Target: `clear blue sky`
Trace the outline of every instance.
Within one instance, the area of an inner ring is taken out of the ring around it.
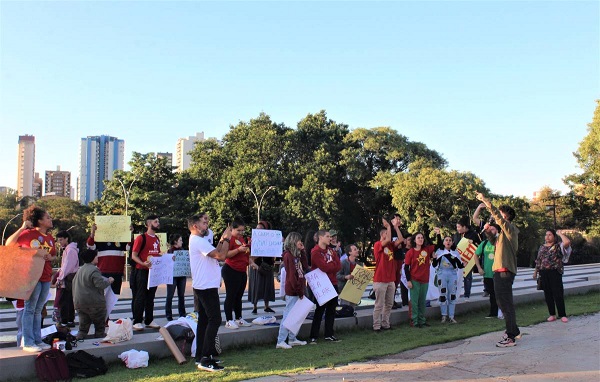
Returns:
[[[599,1],[551,1],[373,2],[134,2],[20,2],[0,1],[0,153],[4,170],[0,171],[0,186],[16,187],[18,135],[33,134],[36,138],[36,171],[53,170],[58,165],[72,172],[73,186],[77,177],[80,137],[108,134],[125,140],[126,162],[133,152],[174,151],[177,139],[203,130],[207,136],[222,137],[232,125],[266,112],[276,121],[292,127],[307,114],[325,109],[329,117],[353,128],[387,126],[444,154],[451,169],[474,172],[496,193],[529,196],[544,185],[566,190],[560,178],[579,170],[572,154],[585,134],[600,92]]]

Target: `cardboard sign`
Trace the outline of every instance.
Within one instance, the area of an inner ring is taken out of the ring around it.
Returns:
[[[294,305],[288,313],[285,319],[281,324],[296,336],[302,324],[314,306],[313,302],[306,297],[302,298],[303,299],[298,299]]]
[[[162,284],[173,284],[173,262],[171,254],[169,254],[158,257],[149,256],[148,259],[153,263],[149,271],[148,281],[147,288],[155,287]]]
[[[460,256],[462,261],[465,266],[463,272],[464,278],[469,273],[475,264],[475,260],[474,258],[477,247],[472,241],[468,239],[463,237],[457,245],[456,249]]]
[[[281,231],[275,230],[253,229],[251,239],[251,257],[281,257],[283,252],[283,240]]]
[[[175,257],[173,265],[173,277],[191,277],[191,268],[189,256],[189,251],[185,250],[178,250],[173,253]]]
[[[354,279],[347,280],[346,284],[344,288],[340,294],[340,299],[351,302],[355,304],[359,304],[368,285],[373,280],[374,272],[370,270],[359,265],[356,266],[351,274],[353,275]]]
[[[318,269],[313,270],[305,275],[306,280],[314,295],[317,300],[318,304],[322,306],[329,301],[334,298],[338,296],[334,287],[326,273]]]
[[[116,242],[129,243],[131,239],[131,217],[122,215],[111,215],[101,216],[95,216],[95,223],[97,227],[94,238],[95,242]]]
[[[45,263],[43,256],[44,251],[36,248],[24,248],[12,246],[0,246],[0,296],[25,300],[29,299],[42,274]]]

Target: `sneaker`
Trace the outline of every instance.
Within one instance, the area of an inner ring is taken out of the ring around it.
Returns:
[[[547,320],[548,322],[552,322],[556,320],[556,317],[554,316],[549,316]]]
[[[562,317],[561,320],[563,323],[566,323],[570,320],[566,317]]]
[[[224,370],[224,367],[209,359],[200,362],[197,366],[198,369],[201,370],[212,372],[219,372]]]
[[[227,321],[225,325],[225,328],[230,329],[238,329],[239,327],[234,320],[229,320],[231,321]]]
[[[43,351],[41,350],[43,349],[36,345],[31,345],[33,346],[23,346],[22,350],[26,352],[35,353]]]
[[[452,324],[457,324],[458,322],[453,318],[449,318],[449,322]]]
[[[522,333],[519,333],[519,334],[515,336],[515,340],[521,339],[522,337]],[[504,340],[508,338],[508,336],[505,331],[502,337],[503,341]]]
[[[132,327],[134,331],[143,331],[144,329],[144,325],[143,327],[142,323],[136,323],[138,324],[134,324]]]
[[[307,342],[305,341],[299,340],[297,339],[293,341],[289,341],[288,344],[292,346],[303,346],[307,344]]]
[[[383,330],[380,329],[373,329],[374,332],[379,333]]]
[[[503,315],[499,315],[498,318],[498,319],[503,320],[504,318],[504,316]]]
[[[330,337],[325,337],[326,342],[327,341],[334,342],[338,342],[342,341],[340,340],[334,336],[328,336]]]
[[[315,338],[310,338],[310,340],[308,342],[309,345],[316,345],[317,343],[317,339]]]
[[[265,307],[264,312],[271,313],[275,313],[275,311],[269,307],[267,308],[266,309]]]
[[[68,327],[73,328],[77,325],[73,322],[68,322],[67,325]]]
[[[489,297],[489,293],[486,291],[484,291],[483,296],[484,297]]]
[[[446,316],[442,316],[441,323],[446,323],[447,319],[447,317]]]
[[[503,339],[496,344],[497,347],[511,347],[516,346],[516,341],[510,338],[506,338],[504,339]]]
[[[257,314],[257,309],[253,309],[251,313],[255,315]]]
[[[45,343],[42,342],[35,345],[43,350],[47,350],[52,348],[51,346]]]
[[[146,327],[156,329],[160,328],[160,324],[159,326],[155,321],[153,321],[149,324],[146,324]]]
[[[211,361],[215,363],[220,365],[222,362],[222,360],[212,357],[214,356],[209,356],[207,363],[209,361]],[[202,362],[200,361],[196,361],[195,364],[198,367]]]
[[[284,342],[281,342],[276,344],[276,349],[292,349],[292,346]]]
[[[484,317],[487,319],[492,318],[494,318],[497,316],[493,315],[489,315]]]
[[[82,341],[85,340],[86,334],[80,333],[79,332],[76,336],[76,338],[78,341]]]
[[[237,327],[248,327],[252,326],[252,324],[246,321],[242,318],[239,319],[234,322],[239,326]]]

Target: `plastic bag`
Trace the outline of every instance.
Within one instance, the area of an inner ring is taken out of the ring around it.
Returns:
[[[258,317],[252,321],[253,324],[262,325],[274,323],[276,322],[276,317],[272,316],[260,316],[262,317]]]
[[[109,321],[108,324],[109,325],[106,337],[103,340],[103,342],[107,342],[116,343],[131,340],[133,336],[133,325],[131,319],[127,318],[122,318],[115,321]]]
[[[148,352],[144,351],[140,351],[133,349],[122,353],[117,357],[124,361],[127,367],[132,369],[137,368],[146,367],[148,366],[149,356]]]

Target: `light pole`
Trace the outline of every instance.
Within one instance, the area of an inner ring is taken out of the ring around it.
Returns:
[[[128,202],[130,194],[131,189],[138,177],[138,175],[137,174],[129,186],[129,187],[126,191],[126,189],[123,183],[119,178],[115,178],[120,184],[122,187],[124,195],[125,201],[125,216],[129,215],[128,214]]]
[[[249,187],[245,187],[246,189],[252,193],[255,199],[257,207],[257,222],[260,222],[260,214],[263,200],[267,192],[276,187],[272,186],[269,186],[263,193],[259,200],[256,193],[251,189]]]
[[[5,239],[4,241],[5,236],[5,232],[7,228],[11,221],[18,217],[19,216],[23,214],[21,213],[20,213],[16,215],[7,222],[3,230],[2,235],[2,245],[4,245]]]

